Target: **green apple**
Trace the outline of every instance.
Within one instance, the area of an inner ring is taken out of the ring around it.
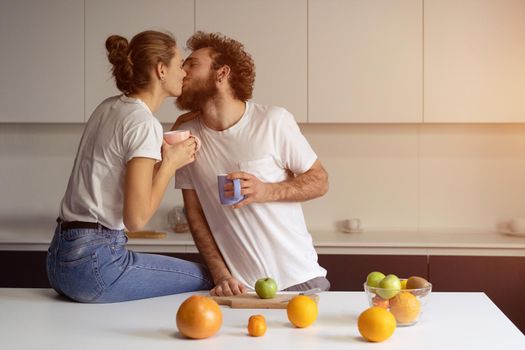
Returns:
[[[396,275],[390,274],[383,279],[379,282],[379,288],[382,288],[377,290],[378,295],[385,299],[390,299],[399,293],[401,289],[401,281]]]
[[[380,272],[375,271],[370,273],[369,273],[366,280],[366,284],[370,287],[378,287],[381,280],[385,278],[385,276],[384,274]]]
[[[269,299],[274,298],[277,292],[277,286],[276,281],[269,277],[265,277],[260,279],[259,278],[256,282],[255,287],[256,294],[262,299]]]

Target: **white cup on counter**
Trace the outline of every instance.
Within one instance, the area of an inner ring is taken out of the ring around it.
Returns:
[[[359,218],[350,218],[352,219],[347,219],[343,221],[343,231],[347,233],[353,233],[360,232],[362,231],[361,226],[361,222]]]
[[[509,230],[513,233],[525,233],[525,218],[515,218],[511,220],[508,225]]]

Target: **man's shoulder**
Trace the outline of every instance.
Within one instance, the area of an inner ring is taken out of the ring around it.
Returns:
[[[251,102],[253,111],[253,115],[267,121],[274,122],[278,122],[284,118],[293,117],[291,113],[285,108],[280,106],[259,104],[260,103]]]
[[[192,112],[187,112],[183,114],[178,116],[173,126],[172,125],[172,130],[181,128],[183,129],[187,129],[196,125],[198,117],[200,116],[200,112],[194,111]]]

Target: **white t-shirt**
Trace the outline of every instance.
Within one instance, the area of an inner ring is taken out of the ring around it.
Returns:
[[[61,202],[60,217],[65,221],[75,221],[98,222],[109,228],[116,229],[124,229],[123,216],[124,184],[126,163],[134,157],[143,157],[161,160],[161,150],[163,135],[162,125],[153,115],[146,104],[142,100],[121,95],[108,98],[97,107],[87,123],[80,143],[66,192]]]
[[[280,290],[320,276],[326,276],[326,271],[317,263],[317,254],[304,220],[301,204],[293,202],[278,202],[256,203],[237,209],[221,205],[218,193],[217,175],[229,173],[240,170],[257,176],[261,181],[271,183],[283,182],[289,176],[286,169],[290,170],[295,174],[302,174],[311,168],[317,157],[298,127],[292,115],[283,108],[265,106],[247,101],[245,113],[235,125],[223,131],[215,131],[205,126],[199,117],[184,124],[179,128],[189,130],[201,139],[202,146],[197,154],[196,161],[176,172],[176,188],[195,189],[214,238],[233,276],[248,287],[253,288],[257,279],[268,276],[275,279]]]

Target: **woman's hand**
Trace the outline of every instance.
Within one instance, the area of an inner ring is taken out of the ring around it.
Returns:
[[[174,171],[194,161],[197,144],[195,138],[191,137],[186,140],[172,145],[171,145],[164,141],[163,142],[162,149],[163,163],[171,165],[174,167]]]

